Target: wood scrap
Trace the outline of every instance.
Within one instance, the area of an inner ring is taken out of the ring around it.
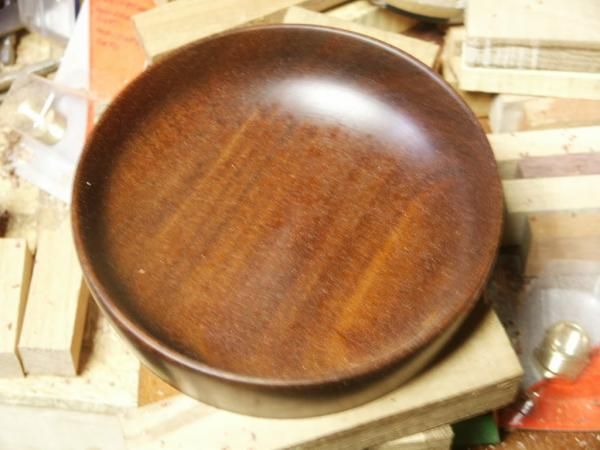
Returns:
[[[418,22],[416,19],[396,13],[376,5],[367,0],[357,0],[337,7],[326,12],[328,16],[338,19],[358,23],[377,28],[383,31],[399,33],[403,32],[415,26]]]
[[[39,235],[37,252],[19,345],[19,350],[24,368],[28,374],[45,375],[77,375],[79,357],[89,293],[85,284],[73,242],[70,220],[66,219],[54,230],[43,230]]]
[[[550,96],[566,98],[600,99],[600,73],[586,72],[575,72],[552,70],[538,70],[503,68],[477,67],[466,65],[462,58],[458,78],[460,88],[464,90],[485,92],[543,96]]]
[[[283,23],[309,24],[329,26],[343,29],[366,35],[383,41],[407,52],[427,65],[431,67],[434,63],[440,47],[435,44],[369,27],[361,24],[340,20],[326,15],[314,12],[302,8],[292,7],[287,10],[283,19]]]
[[[386,5],[416,16],[441,20],[449,20],[453,22],[458,22],[462,20],[464,5],[464,1],[460,0],[385,0]]]
[[[528,157],[524,158],[518,162],[518,170],[521,178],[536,178],[551,177],[600,174],[600,153],[580,153],[578,154],[569,154],[553,156],[535,157]]]
[[[222,0],[218,2],[210,0],[178,0],[139,14],[134,15],[132,19],[138,34],[139,39],[145,51],[148,61],[153,62],[162,56],[177,48],[210,35],[246,24],[279,21],[288,6],[300,6],[317,11],[321,11],[331,8],[344,2],[344,0]]]
[[[579,213],[563,212],[531,215],[528,219],[527,226],[527,235],[523,249],[524,272],[526,276],[540,276],[549,262],[553,260],[587,260],[600,261],[600,212],[583,212]]]
[[[527,157],[537,157],[572,154],[595,153],[600,152],[600,126],[519,132],[515,133],[489,134],[487,136],[494,153],[500,175],[504,179],[510,179],[519,177],[519,161]]]
[[[105,317],[101,316],[96,306],[92,303],[88,309],[88,316],[81,360],[81,373],[76,377],[44,376],[30,376],[14,379],[0,379],[0,404],[75,410],[99,413],[114,413],[137,406],[138,402],[138,383],[139,361],[112,328]]]
[[[577,72],[596,72],[600,66],[600,30],[599,26],[600,4],[594,0],[574,0],[568,3],[561,0],[507,0],[500,3],[493,0],[479,0],[468,3],[465,14],[467,33],[465,41],[465,59],[468,66],[485,67],[520,68],[534,70],[557,70]]]
[[[505,223],[504,244],[523,244],[526,237],[527,217],[538,213],[558,211],[578,212],[600,210],[600,175],[587,175],[581,176],[527,179],[511,179],[502,181],[507,214]]]
[[[442,426],[400,438],[391,441],[380,445],[375,446],[370,450],[426,450],[449,449],[453,434],[451,427],[447,425]],[[139,405],[143,406],[177,396],[182,394],[180,392],[156,376],[146,367],[142,366],[140,370],[139,393]]]
[[[0,238],[0,377],[13,377],[24,376],[19,355],[17,349],[17,343],[21,330],[23,314],[28,292],[31,273],[32,257],[27,247],[25,239],[16,239]]]
[[[542,97],[520,96],[502,94],[497,96],[492,103],[490,111],[490,119],[492,131],[496,133],[556,128],[578,127],[596,125],[600,123],[600,101],[596,100]]]
[[[123,426],[128,447],[136,450],[160,448],[185,449],[192,443],[202,442],[207,448],[290,448],[363,448],[467,417],[492,409],[510,401],[516,392],[521,373],[518,361],[503,329],[494,313],[488,310],[478,318],[474,317],[465,325],[464,330],[471,330],[467,336],[457,337],[456,347],[423,373],[395,391],[377,400],[350,410],[324,416],[300,419],[269,419],[239,415],[207,406],[184,396],[175,397],[124,413]]]

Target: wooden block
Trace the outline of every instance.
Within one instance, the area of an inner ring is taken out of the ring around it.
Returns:
[[[361,449],[484,412],[509,402],[515,395],[521,374],[521,370],[516,356],[501,325],[493,312],[486,311],[478,319],[465,325],[465,330],[471,330],[469,336],[458,337],[460,343],[434,365],[414,379],[390,394],[369,403],[350,410],[318,417],[298,419],[269,419],[239,415],[207,406],[185,396],[178,396],[124,413],[122,422],[128,448],[134,450],[168,448],[189,448],[192,443],[202,442],[205,448],[312,448]]]
[[[507,215],[505,221],[504,244],[522,244],[526,237],[527,217],[533,214],[548,212],[566,211],[571,212],[600,210],[600,175],[580,176],[547,178],[502,180]]]
[[[89,293],[85,285],[72,238],[70,221],[66,218],[56,229],[40,231],[38,245],[21,335],[18,346],[25,372],[29,374],[42,375],[77,375],[77,370]]]
[[[497,93],[562,97],[569,98],[600,99],[600,74],[589,72],[577,72],[498,68],[476,67],[466,65],[463,57],[458,77],[460,88],[464,90]]]
[[[23,372],[17,348],[17,344],[21,329],[23,313],[25,307],[31,274],[32,258],[24,239],[5,239],[0,239],[0,377],[15,377],[22,376]]]
[[[115,413],[125,409],[135,408],[138,404],[138,391],[139,361],[112,328],[105,317],[99,315],[96,305],[92,302],[88,310],[88,318],[81,359],[81,373],[76,377],[44,376],[31,376],[13,379],[0,379],[0,404],[63,409],[101,413]]]
[[[393,7],[418,16],[429,17],[439,19],[448,19],[454,21],[459,20],[463,17],[464,2],[460,0],[386,0],[385,3]]]
[[[518,167],[518,162],[524,158],[531,157],[553,156],[570,154],[591,153],[600,153],[600,126],[594,127],[587,127],[564,129],[533,131],[527,131],[515,133],[489,134],[487,136],[494,153],[500,175],[504,179],[511,179],[519,176]]]
[[[600,101],[596,100],[538,97],[503,95],[496,96],[490,111],[490,118],[493,132],[497,133],[544,129],[589,126],[600,123]]]
[[[433,429],[396,439],[387,443],[372,447],[372,450],[426,450],[437,449],[444,450],[449,449],[453,434],[450,426],[445,425]],[[155,375],[145,366],[141,366],[140,372],[139,391],[139,405],[142,406],[161,401],[181,394],[179,391],[163,381]]]
[[[439,46],[435,44],[401,35],[384,31],[357,23],[349,22],[330,17],[324,14],[317,13],[301,8],[293,7],[288,9],[283,19],[284,23],[308,24],[328,26],[342,29],[366,35],[385,42],[407,52],[432,68],[439,50]]]
[[[141,43],[145,51],[148,61],[152,62],[169,52],[177,48],[207,36],[246,24],[277,20],[282,16],[285,9],[291,6],[297,5],[320,11],[330,8],[344,2],[344,0],[221,0],[217,2],[212,0],[178,0],[133,16],[133,20]]]
[[[396,33],[400,33],[409,29],[416,25],[419,22],[414,18],[399,14],[378,6],[367,0],[358,0],[339,6],[325,13],[329,16],[338,19],[362,24],[383,30]]]
[[[465,13],[469,43],[482,45],[497,44],[517,44],[561,47],[600,48],[600,3],[595,0],[572,0],[568,2],[561,0],[505,0],[501,2],[494,0],[477,0],[468,3]]]
[[[528,217],[528,233],[523,250],[524,271],[526,276],[537,276],[541,275],[547,263],[553,260],[585,260],[600,261],[600,212],[585,212],[579,213],[560,212],[554,213],[539,214]]]
[[[553,156],[537,157],[526,157],[518,162],[518,169],[521,178],[536,178],[566,176],[600,174],[600,153],[569,154]]]

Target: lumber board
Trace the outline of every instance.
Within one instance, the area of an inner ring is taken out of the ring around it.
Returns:
[[[148,61],[153,62],[162,56],[177,48],[210,35],[246,24],[275,21],[281,18],[286,8],[297,5],[313,10],[320,11],[328,9],[344,2],[344,0],[221,0],[217,2],[210,0],[179,0],[175,2],[167,3],[151,10],[137,14],[132,17],[141,44],[144,49]]]
[[[27,247],[27,242],[23,239],[1,238],[0,243],[0,377],[13,377],[24,376],[19,355],[17,349],[17,344],[21,329],[23,315],[30,281],[32,262],[32,257]]]
[[[586,175],[580,176],[526,179],[511,179],[502,181],[507,215],[505,223],[504,244],[523,244],[526,237],[527,217],[533,214],[548,212],[566,211],[571,212],[600,210],[600,175]]]
[[[503,328],[492,311],[484,311],[479,317],[472,317],[462,330],[471,330],[468,334],[457,338],[454,346],[449,348],[448,353],[420,375],[395,391],[377,400],[350,410],[322,416],[302,419],[269,419],[239,415],[208,406],[183,396],[176,396],[123,414],[123,427],[128,448],[138,450],[158,449],[162,445],[171,449],[189,448],[190,443],[201,442],[208,448],[305,448],[358,449],[374,445],[481,413],[509,402],[515,395],[521,374],[521,369]]]
[[[359,24],[338,19],[319,13],[296,7],[292,7],[287,10],[283,19],[283,23],[300,24],[307,24],[328,26],[347,30],[365,35],[383,41],[400,49],[410,54],[414,57],[430,67],[432,67],[440,48],[439,46],[433,43],[385,31]]]
[[[540,157],[600,152],[600,126],[518,132],[514,133],[492,133],[487,135],[488,139],[493,150],[501,178],[506,179],[518,178],[519,174],[518,164],[520,160],[529,157]]]
[[[428,17],[438,19],[459,20],[463,17],[464,1],[460,0],[385,0],[386,4],[406,12],[419,16]]]
[[[26,373],[38,375],[59,375],[68,376],[77,374],[80,351],[89,293],[85,284],[72,239],[70,219],[66,218],[54,230],[47,229],[40,231],[36,256],[22,329],[18,347]]]
[[[578,98],[600,100],[600,73],[584,72],[572,72],[564,71],[477,67],[466,65],[462,57],[458,75],[459,87],[464,90],[473,91],[542,96],[551,96],[569,98]]]
[[[490,110],[490,120],[492,131],[496,133],[557,128],[579,127],[596,125],[600,123],[600,100],[521,96],[516,96],[503,94],[497,96],[494,100]]]
[[[528,218],[528,224],[526,243],[523,249],[524,272],[526,276],[540,276],[548,263],[554,260],[583,260],[600,261],[600,212],[592,212],[578,213],[562,212],[533,215]]]
[[[451,427],[447,425],[442,426],[393,440],[383,444],[372,447],[371,450],[426,450],[449,449],[453,434]],[[162,380],[152,373],[149,369],[142,365],[140,369],[139,392],[139,406],[143,406],[170,398],[181,394],[179,391]]]
[[[0,449],[10,450],[126,450],[118,416],[112,415],[26,406],[0,405]]]
[[[20,406],[41,407],[103,413],[113,413],[138,406],[138,384],[139,362],[112,328],[105,317],[100,315],[95,304],[91,303],[88,309],[88,317],[82,353],[82,370],[78,377],[42,376],[31,376],[13,379],[0,379],[0,404]]]
[[[580,153],[578,154],[569,154],[553,156],[535,157],[524,158],[518,162],[518,167],[520,178],[536,178],[566,176],[600,174],[600,153]]]
[[[472,45],[518,44],[554,47],[583,48],[587,49],[600,48],[600,3],[595,0],[571,0],[567,3],[563,0],[504,0],[500,2],[493,0],[478,0],[468,2],[465,12],[465,20],[467,27],[468,40]]]
[[[417,19],[396,13],[376,5],[367,0],[358,0],[337,7],[326,12],[328,16],[338,19],[362,24],[363,25],[374,27],[384,31],[400,33],[413,27],[418,23]]]

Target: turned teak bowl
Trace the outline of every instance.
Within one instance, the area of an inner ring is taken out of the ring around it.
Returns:
[[[378,41],[344,31],[313,26],[279,25],[235,30],[188,46],[150,67],[118,96],[98,123],[84,151],[76,175],[72,207],[74,234],[85,277],[97,303],[122,335],[157,374],[187,394],[213,405],[249,414],[282,417],[322,414],[361,404],[393,389],[429,362],[475,304],[492,267],[499,240],[502,209],[501,190],[491,149],[472,112],[438,76],[405,53]]]

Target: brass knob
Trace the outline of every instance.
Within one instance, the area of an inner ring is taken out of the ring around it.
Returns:
[[[589,356],[591,347],[589,337],[583,328],[574,322],[566,321],[561,321],[554,324],[546,330],[543,342],[534,352],[535,358],[540,370],[545,378],[563,377],[570,379],[575,379],[579,375],[589,362]]]

